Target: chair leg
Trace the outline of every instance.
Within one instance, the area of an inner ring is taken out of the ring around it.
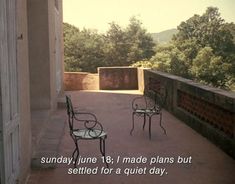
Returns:
[[[162,125],[162,113],[160,111],[160,126],[164,132],[164,134],[166,134],[166,130],[165,129]]]
[[[73,161],[74,160],[74,156],[77,151],[76,146],[72,154]]]
[[[79,155],[79,149],[78,145],[78,141],[79,140],[75,141],[75,145],[76,147],[73,153],[74,169],[75,168],[77,167],[77,163]],[[77,154],[75,160],[74,159],[74,155],[76,151]]]
[[[143,130],[144,130],[146,122],[146,114],[144,114],[144,119]]]
[[[77,153],[77,148],[76,143],[77,145],[76,141],[78,141],[72,136],[71,136],[74,142],[75,146],[74,150],[72,154],[73,162],[75,159],[75,153]]]
[[[105,163],[107,168],[109,168],[109,166],[107,162],[106,157],[105,144],[105,138],[100,138],[100,151],[102,155],[104,158]]]
[[[151,141],[151,120],[152,116],[149,116],[149,138]]]
[[[131,136],[134,129],[134,117],[135,113],[133,111],[132,116],[132,128],[130,132],[130,134]]]

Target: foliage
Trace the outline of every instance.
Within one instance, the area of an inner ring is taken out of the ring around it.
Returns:
[[[179,33],[173,38],[177,42],[194,39],[199,46],[201,47],[210,46],[213,50],[213,51],[216,55],[220,55],[224,57],[234,49],[233,38],[231,31],[229,29],[229,25],[225,23],[223,19],[221,18],[217,8],[211,7],[210,6],[202,16],[196,15],[195,15],[189,19],[186,22],[182,22],[178,27]]]
[[[150,34],[147,34],[147,31],[141,27],[141,25],[142,23],[134,17],[133,16],[130,20],[130,23],[125,31],[127,39],[127,43],[129,44],[129,49],[127,61],[130,65],[131,64],[135,61],[138,61],[144,59],[148,59],[155,54],[153,48],[155,45],[152,38]]]
[[[226,23],[221,17],[217,7],[208,7],[205,13],[201,15],[195,15],[183,22],[177,27],[178,31],[169,43],[163,45],[159,45],[154,49],[155,45],[151,36],[142,26],[142,23],[134,17],[131,18],[129,24],[126,28],[122,28],[115,22],[110,23],[110,29],[104,34],[98,34],[97,31],[83,29],[82,31],[71,25],[64,23],[65,71],[81,71],[96,72],[98,66],[125,66],[129,65],[138,66],[142,66],[167,72],[202,82],[203,83],[223,88],[235,88],[235,23]]]
[[[97,67],[101,66],[103,65],[103,61],[104,53],[102,49],[104,44],[104,40],[102,35],[98,35],[96,31],[88,30],[85,29],[81,31],[77,28],[66,23],[64,23],[64,41],[65,63],[65,70],[68,71],[85,71],[96,72]]]
[[[65,71],[78,71],[82,70],[80,69],[78,64],[79,62],[78,60],[73,53],[74,47],[76,47],[77,40],[76,38],[79,34],[79,29],[72,25],[65,23],[63,24],[63,28],[64,46],[64,55]]]
[[[223,60],[221,56],[215,56],[211,47],[204,47],[199,51],[197,56],[193,61],[193,65],[191,69],[193,74],[194,74],[199,81],[209,83],[216,87],[221,86],[225,86],[230,77],[229,75],[232,64],[230,63],[223,62]]]
[[[106,34],[99,34],[95,31],[85,29],[81,31],[73,26],[66,23],[64,23],[64,31],[65,71],[77,71],[96,72],[98,66],[126,66],[132,64],[137,61],[142,60],[150,59],[155,53],[153,49],[155,45],[150,34],[141,26],[142,23],[134,17],[129,20],[130,21],[129,25],[124,29],[114,22],[110,23],[110,27]]]
[[[170,43],[158,46],[155,55],[147,63],[153,68],[196,80],[204,83],[218,87],[227,88],[234,86],[235,76],[235,45],[234,43],[235,27],[234,23],[226,23],[220,16],[218,9],[210,6],[202,16],[196,15],[183,22],[177,27],[178,33],[174,35]]]
[[[125,65],[125,64],[127,57],[128,50],[127,39],[125,34],[121,27],[117,24],[113,22],[111,23],[110,24],[110,28],[105,36],[105,44],[104,48],[105,58],[104,57],[105,66],[112,66],[116,65],[117,66],[121,66]]]

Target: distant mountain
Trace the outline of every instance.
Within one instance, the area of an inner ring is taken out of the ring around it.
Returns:
[[[174,34],[178,33],[178,30],[176,29],[168,29],[170,30],[166,30],[158,33],[151,33],[152,36],[154,41],[155,42],[159,44],[161,44],[169,42],[172,38]]]

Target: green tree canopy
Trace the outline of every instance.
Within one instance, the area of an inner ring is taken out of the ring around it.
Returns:
[[[98,66],[128,66],[140,60],[150,59],[155,53],[153,49],[155,45],[152,38],[142,26],[142,23],[134,17],[131,17],[129,25],[124,29],[114,22],[110,23],[110,27],[106,34],[99,34],[95,31],[87,30],[85,29],[81,31],[77,28],[64,22],[64,32],[65,58],[65,71],[77,71],[96,72]]]
[[[200,81],[204,83],[213,85],[217,87],[230,88],[234,85],[235,75],[235,45],[234,43],[235,27],[234,23],[226,23],[221,17],[217,7],[208,7],[206,11],[203,15],[195,15],[180,24],[177,28],[179,31],[174,36],[170,43],[166,45],[157,47],[156,54],[144,65],[174,74]],[[140,61],[137,65],[141,65]]]
[[[175,41],[180,43],[185,41],[186,40],[195,40],[198,46],[202,48],[208,46],[212,48],[214,53],[221,56],[225,57],[234,50],[233,36],[228,24],[226,24],[224,20],[220,17],[220,14],[217,7],[208,7],[206,11],[202,16],[196,15],[195,15],[186,21],[181,23],[177,28],[179,30],[178,34],[175,35],[174,39]]]
[[[232,67],[232,63],[223,62],[223,60],[221,56],[217,56],[213,53],[213,49],[210,47],[203,47],[198,53],[197,57],[193,60],[193,64],[191,69],[192,73],[199,81],[207,83],[217,87],[221,86],[225,86],[227,81],[229,81],[231,76],[229,74]]]
[[[103,47],[104,43],[104,39],[102,35],[100,35],[96,32],[97,31],[84,29],[81,31],[77,28],[66,23],[64,23],[64,38],[65,66],[65,70],[68,71],[83,71],[96,72],[97,68],[98,67],[103,65],[104,59],[103,61],[104,56]]]

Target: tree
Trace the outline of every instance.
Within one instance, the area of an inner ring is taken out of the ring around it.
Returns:
[[[81,71],[96,73],[97,71],[97,67],[103,66],[104,64],[104,51],[103,53],[104,40],[102,35],[97,34],[97,32],[93,30],[89,30],[85,29],[81,31],[77,39],[77,44],[75,52],[75,57],[78,58],[79,65],[81,69]]]
[[[185,77],[189,77],[189,72],[188,74],[189,67],[189,63],[188,65],[187,59],[184,53],[179,50],[174,44],[168,44],[160,46],[157,47],[155,56],[153,56],[150,60],[153,69],[157,69],[162,71]]]
[[[74,26],[67,23],[64,23],[63,25],[63,29],[64,47],[64,55],[65,71],[80,71],[81,69],[79,66],[79,61],[77,57],[75,55],[76,46],[77,42],[77,38],[80,32],[80,30]]]
[[[179,30],[168,45],[157,47],[156,54],[147,62],[150,62],[152,67],[164,71],[185,77],[218,87],[227,88],[231,88],[234,86],[235,76],[235,45],[234,43],[235,27],[234,23],[226,23],[220,16],[218,8],[213,7],[209,7],[203,15],[195,15],[180,24],[177,28]]]
[[[106,57],[106,61],[107,65],[112,66],[127,66],[132,64],[140,60],[150,59],[154,54],[154,49],[153,49],[155,45],[151,36],[143,27],[142,29],[142,23],[134,17],[132,17],[128,26],[124,29],[114,22],[110,23],[110,28],[107,33],[105,37],[106,37],[106,45],[105,49]]]
[[[234,79],[235,67],[235,47],[233,37],[234,24],[228,24],[221,18],[219,13],[218,8],[212,7],[208,7],[205,13],[201,16],[195,15],[186,21],[181,23],[178,27],[179,31],[173,39],[177,48],[183,52],[187,57],[188,61],[192,65],[191,74],[196,80],[202,81],[208,84],[211,84],[217,87],[221,87],[225,88],[229,86]],[[187,53],[188,49],[183,46],[188,44],[189,42],[191,46],[190,49],[191,51]]]
[[[103,50],[104,42],[103,36],[98,34],[95,30],[90,30],[84,29],[81,31],[77,28],[73,26],[66,23],[64,23],[64,42],[65,64],[65,70],[68,71],[82,71],[97,72],[97,67],[102,66],[103,66],[104,58],[104,54]]]
[[[221,56],[215,56],[211,47],[203,47],[199,52],[196,58],[194,59],[192,69],[191,67],[192,72],[196,77],[199,81],[203,82],[203,83],[212,85],[216,87],[226,87],[226,80],[227,82],[230,78],[229,71],[231,69],[232,65],[231,63],[223,62],[223,60]]]
[[[153,39],[150,34],[147,33],[146,29],[142,28],[142,24],[140,20],[139,20],[134,17],[133,16],[130,20],[130,23],[126,29],[126,37],[129,45],[130,45],[128,54],[127,61],[128,64],[132,64],[137,61],[139,61],[145,59],[150,59],[155,53],[155,51],[153,49],[155,45],[155,44],[153,41]]]
[[[174,40],[174,41],[179,42],[183,42],[187,40],[195,40],[200,49],[201,48],[208,46],[212,48],[214,53],[215,54],[220,56],[225,57],[229,54],[234,51],[233,35],[232,34],[228,26],[225,22],[220,16],[220,14],[217,7],[208,7],[206,11],[202,16],[196,15],[195,15],[186,21],[181,23],[177,28],[179,30],[178,34],[175,35]]]
[[[71,25],[64,23],[65,62],[65,71],[77,71],[96,72],[98,66],[128,66],[136,61],[150,59],[153,54],[155,53],[153,48],[155,44],[154,43],[152,38],[142,26],[140,21],[133,17],[130,21],[130,23],[126,29],[122,28],[114,22],[110,23],[110,28],[106,34],[99,34],[95,31],[84,29],[81,31],[77,28]]]
[[[128,50],[129,44],[128,46],[127,39],[125,33],[121,27],[117,24],[114,22],[110,23],[110,27],[105,36],[105,44],[104,48],[105,56],[105,65],[108,66],[120,66],[127,65],[127,58]]]

